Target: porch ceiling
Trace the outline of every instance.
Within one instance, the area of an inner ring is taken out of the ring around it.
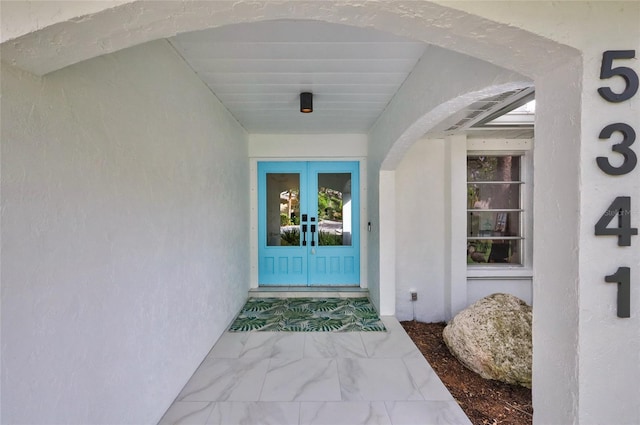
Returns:
[[[366,133],[384,109],[426,50],[427,45],[376,30],[314,21],[281,20],[228,26],[178,35],[169,40],[186,61],[249,133]],[[314,112],[310,114],[299,113],[299,93],[310,90],[314,95]]]

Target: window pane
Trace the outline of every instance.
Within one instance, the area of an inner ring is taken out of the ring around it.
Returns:
[[[467,237],[521,237],[520,220],[521,212],[497,212],[479,211],[471,211],[467,213]]]
[[[467,158],[467,231],[467,264],[522,264],[522,252],[523,242],[521,226],[524,214],[521,203],[522,187],[521,174],[521,156],[500,156],[474,155]]]
[[[300,218],[300,207],[299,203],[300,187],[300,176],[296,173],[267,173],[266,178],[267,227],[267,246],[300,246],[300,230],[299,226]]]
[[[488,181],[520,181],[520,156],[469,156],[467,159],[467,182]]]
[[[472,183],[467,184],[468,192],[467,197],[469,209],[520,209],[520,192],[521,184],[517,183],[492,184]]]
[[[503,240],[499,239],[487,240],[469,239],[467,242],[467,265],[480,264],[512,264],[517,265],[521,264],[522,240]]]
[[[318,231],[318,245],[323,246],[350,246],[352,233],[351,196],[351,173],[318,173]]]

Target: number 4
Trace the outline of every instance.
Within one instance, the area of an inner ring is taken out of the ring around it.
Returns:
[[[627,196],[623,197],[617,197],[607,209],[595,226],[595,235],[600,236],[618,236],[618,246],[631,246],[631,236],[638,235],[638,228],[631,228],[631,198]],[[616,215],[618,218],[618,227],[612,228],[607,227]]]

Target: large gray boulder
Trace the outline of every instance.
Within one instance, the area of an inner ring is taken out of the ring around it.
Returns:
[[[443,331],[444,340],[450,351],[468,368],[487,379],[493,379],[512,384],[516,384],[531,388],[532,353],[532,309],[525,302],[514,296],[507,294],[493,294],[478,301],[455,316]]]

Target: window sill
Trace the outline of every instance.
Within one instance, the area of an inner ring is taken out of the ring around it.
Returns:
[[[533,273],[532,269],[521,266],[498,266],[489,265],[485,266],[467,266],[467,278],[471,280],[484,280],[488,279],[499,280],[505,279],[512,280],[517,280],[522,279],[524,280],[533,278]]]

